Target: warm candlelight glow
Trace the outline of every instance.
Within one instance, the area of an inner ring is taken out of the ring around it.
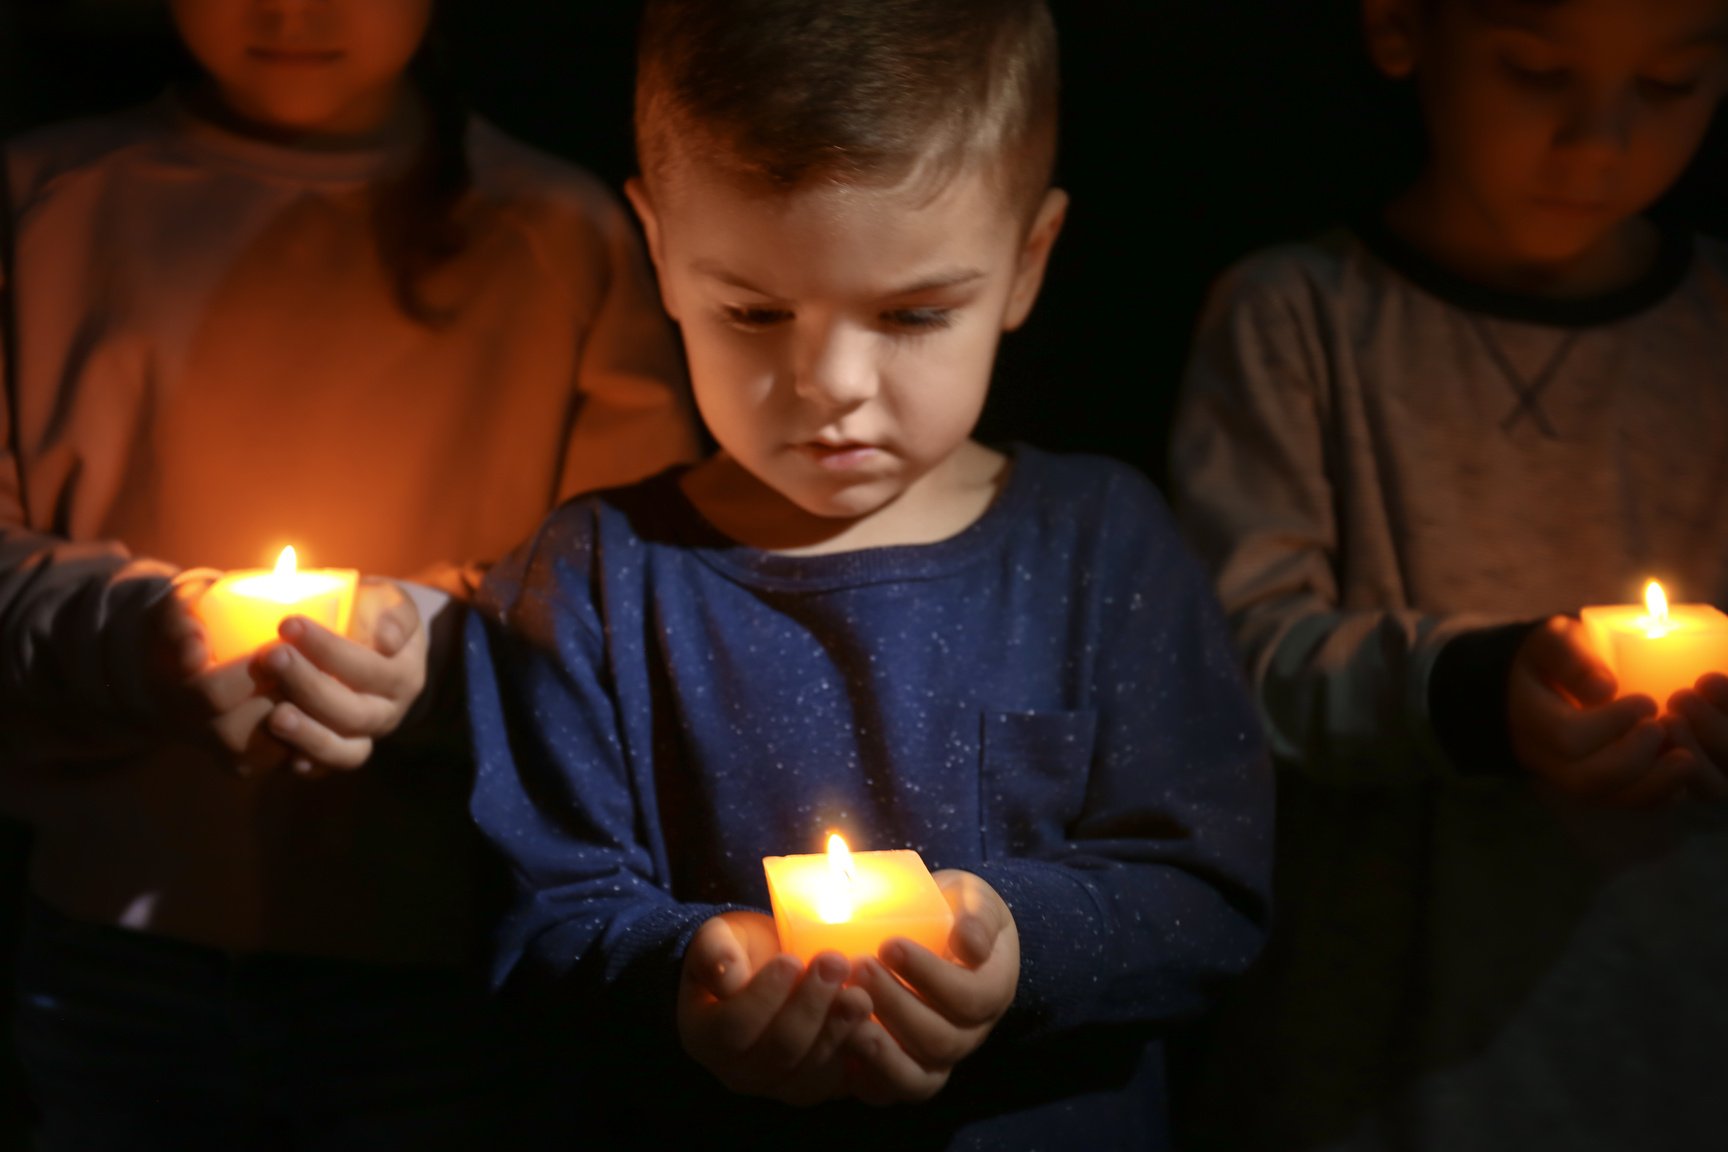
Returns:
[[[1663,586],[1653,579],[1645,585],[1643,606],[1585,607],[1580,614],[1593,648],[1616,677],[1619,696],[1646,695],[1663,708],[1674,691],[1694,686],[1698,678],[1709,672],[1728,672],[1728,617],[1711,605],[1694,604],[1670,605]]]
[[[942,955],[952,926],[952,910],[918,854],[912,850],[852,852],[840,834],[830,834],[826,853],[763,858],[781,949],[808,963],[819,951],[834,950],[850,958],[875,955],[883,942],[892,937],[904,937]]]
[[[277,637],[281,621],[290,615],[302,615],[339,634],[347,633],[358,574],[352,570],[299,570],[296,550],[291,546],[283,548],[273,569],[242,570],[223,574],[199,600],[195,609],[205,632],[213,664],[247,656]]]
[[[1647,612],[1647,633],[1652,639],[1667,633],[1669,625],[1669,609],[1666,596],[1659,582],[1652,580],[1647,583],[1645,590],[1645,600]]]

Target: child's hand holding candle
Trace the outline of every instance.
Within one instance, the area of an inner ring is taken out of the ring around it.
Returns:
[[[279,703],[269,715],[269,731],[294,748],[293,767],[300,774],[313,774],[323,769],[349,770],[362,766],[370,757],[377,740],[399,729],[422,694],[428,682],[429,632],[413,599],[393,581],[368,576],[357,584],[350,635],[345,636],[309,618],[291,615],[279,627],[283,643],[265,648],[261,661]]]
[[[1661,584],[1652,580],[1646,585],[1644,606],[1583,607],[1580,615],[1596,654],[1614,676],[1620,696],[1639,694],[1652,699],[1663,709],[1677,690],[1692,689],[1705,674],[1728,672],[1728,616],[1712,606],[1700,604],[1670,605]]]
[[[224,573],[197,599],[196,612],[203,627],[211,661],[219,664],[249,656],[276,639],[282,622],[291,616],[304,616],[339,634],[348,632],[358,574],[352,570],[299,570],[294,548],[284,547],[273,570],[240,570]]]
[[[1669,731],[1675,743],[1693,758],[1695,767],[1688,786],[1692,800],[1719,800],[1728,798],[1728,675],[1709,673],[1699,679],[1693,687],[1676,693],[1670,701]]]
[[[293,548],[285,548],[274,571],[239,571],[213,576],[194,572],[181,581],[180,616],[173,626],[182,646],[175,658],[185,669],[202,660],[192,685],[211,697],[211,708],[226,709],[216,722],[220,743],[247,768],[274,767],[288,761],[302,774],[359,767],[370,757],[375,739],[395,730],[423,691],[427,676],[428,638],[415,604],[394,581],[361,578],[352,570],[298,571]]]
[[[678,1026],[683,1049],[733,1091],[806,1106],[849,1094],[844,1044],[871,1015],[870,999],[861,989],[846,986],[851,967],[838,952],[822,952],[808,965],[781,951],[773,919],[757,912],[728,912],[702,923],[685,952],[677,1009]]]
[[[890,941],[879,956],[856,965],[855,982],[869,994],[874,1014],[847,1042],[857,1064],[852,1087],[856,1096],[876,1105],[928,1099],[945,1085],[954,1067],[982,1044],[1012,1004],[1021,972],[1019,940],[1013,916],[997,892],[980,877],[961,870],[937,872],[935,880],[952,911],[955,923],[946,950],[949,958],[907,940]]]
[[[1688,785],[1693,772],[1687,757],[1677,749],[1665,748],[1668,738],[1654,701],[1643,695],[1617,695],[1614,675],[1595,650],[1581,621],[1558,615],[1533,628],[1517,649],[1508,680],[1507,723],[1512,751],[1520,766],[1566,795],[1619,807],[1638,807],[1667,801]]]
[[[188,743],[209,747],[243,774],[275,768],[287,760],[287,750],[262,727],[275,702],[260,693],[251,667],[245,660],[214,664],[195,608],[218,575],[208,570],[188,570],[175,577],[167,594],[155,600],[142,624],[144,681],[147,705],[155,722]]]

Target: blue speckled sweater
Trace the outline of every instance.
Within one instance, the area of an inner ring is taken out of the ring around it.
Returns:
[[[1161,1027],[1204,1010],[1218,984],[1255,957],[1267,922],[1271,780],[1259,728],[1214,598],[1153,487],[1125,465],[1016,447],[1012,475],[994,505],[966,531],[936,544],[794,558],[742,547],[715,534],[680,494],[676,473],[567,504],[490,576],[468,629],[468,694],[479,766],[472,813],[513,869],[517,896],[499,931],[496,979],[556,992],[601,1057],[588,1074],[597,1118],[617,1108],[631,1145],[654,1146],[730,1129],[758,1146],[1161,1148],[1166,1142]],[[855,847],[915,847],[932,869],[965,868],[990,882],[1013,910],[1022,942],[1022,975],[1011,1011],[933,1103],[887,1109],[841,1104],[798,1110],[728,1095],[680,1049],[673,1022],[679,958],[697,926],[726,907],[768,908],[762,856],[816,850],[829,826],[845,828]]]

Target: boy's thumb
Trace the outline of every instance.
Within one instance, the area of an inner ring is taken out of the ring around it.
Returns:
[[[956,923],[951,934],[951,946],[958,960],[970,967],[976,967],[988,960],[993,950],[994,935],[980,917],[965,914]]]

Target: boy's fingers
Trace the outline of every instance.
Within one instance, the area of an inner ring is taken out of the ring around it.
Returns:
[[[830,1010],[850,973],[850,965],[837,953],[823,953],[814,958],[770,1023],[750,1049],[750,1056],[757,1072],[774,1084],[805,1063],[822,1032]]]
[[[716,1003],[710,1012],[704,1030],[715,1047],[721,1051],[736,1054],[748,1052],[758,1041],[790,995],[801,973],[801,967],[794,957],[778,956],[759,968],[739,992]]]
[[[809,1047],[804,1063],[805,1068],[814,1068],[828,1064],[833,1061],[849,1037],[871,1015],[872,1005],[868,996],[862,989],[852,986],[842,986],[832,1001],[815,1038]]]
[[[941,1009],[907,987],[887,968],[877,960],[866,960],[859,963],[858,983],[870,997],[875,1018],[911,1060],[926,1068],[949,1068],[972,1050],[971,1038],[961,1033],[959,1024],[945,1017]]]
[[[276,768],[286,761],[288,753],[286,748],[271,736],[265,724],[273,703],[265,697],[253,697],[211,719],[206,734],[226,755],[235,770],[244,775]]]
[[[883,966],[899,979],[895,983],[910,986],[915,992],[913,999],[926,1005],[950,1027],[972,1028],[992,1022],[997,1013],[997,1006],[988,994],[987,982],[979,978],[977,970],[937,956],[926,949],[908,941],[894,940],[884,944],[880,959]]]
[[[1575,795],[1608,799],[1638,783],[1652,768],[1661,751],[1665,736],[1663,728],[1654,721],[1641,722],[1604,747],[1569,764],[1562,784]]]
[[[1686,796],[1691,782],[1698,776],[1701,766],[1695,754],[1690,749],[1674,748],[1663,753],[1649,769],[1626,786],[1606,798],[1616,807],[1633,808],[1650,808],[1674,802]]]
[[[1663,717],[1663,725],[1670,747],[1662,759],[1679,756],[1686,764],[1688,771],[1681,789],[1685,798],[1699,802],[1708,802],[1728,798],[1728,778],[1722,770],[1720,758],[1701,747],[1692,726],[1683,715],[1676,713]],[[1678,692],[1673,703],[1680,703]],[[1699,700],[1699,706],[1709,708]]]
[[[411,644],[423,631],[422,617],[415,601],[394,581],[377,577],[367,577],[360,582],[356,592],[355,608],[350,630],[351,638],[387,657],[393,657]]]
[[[197,708],[207,716],[216,716],[230,712],[257,695],[258,686],[249,658],[238,658],[203,670],[188,683]]]
[[[355,693],[385,697],[391,697],[399,691],[402,672],[391,660],[370,648],[338,635],[307,618],[295,616],[283,621],[280,636],[316,668],[326,673]]]
[[[1588,646],[1582,625],[1569,617],[1556,616],[1546,621],[1535,630],[1526,642],[1532,669],[1540,678],[1557,687],[1582,705],[1602,703],[1612,698],[1616,688],[1614,677]]]
[[[847,1043],[846,1050],[856,1063],[856,1089],[860,1098],[873,1105],[882,1106],[905,1101],[921,1101],[933,1097],[948,1080],[948,1068],[929,1069],[916,1062],[876,1020],[869,1020],[859,1026]]]
[[[276,705],[269,715],[268,724],[271,734],[303,755],[296,759],[307,766],[296,768],[300,775],[311,774],[313,764],[341,770],[351,770],[361,767],[369,759],[373,749],[373,742],[366,736],[341,736],[309,716],[293,703],[284,702]]]
[[[1682,690],[1673,694],[1669,702],[1670,713],[1684,720],[1675,730],[1684,730],[1694,742],[1695,750],[1706,759],[1722,766],[1728,766],[1728,714],[1717,708],[1704,696],[1696,690]]]
[[[1724,713],[1728,713],[1728,676],[1720,673],[1707,673],[1696,682],[1695,689],[1711,706]]]
[[[737,993],[748,981],[749,969],[742,944],[723,922],[717,919],[706,923],[699,929],[688,947],[683,967],[684,982],[712,999],[723,999]]]
[[[262,666],[271,678],[277,695],[296,706],[315,723],[342,737],[367,737],[388,732],[397,712],[389,699],[357,691],[335,674],[326,673],[294,648],[279,643],[266,650],[261,659]]]
[[[1658,709],[1650,697],[1634,695],[1595,708],[1577,709],[1556,698],[1551,701],[1555,750],[1562,758],[1575,761],[1586,759],[1622,740],[1641,725],[1653,725]]]

